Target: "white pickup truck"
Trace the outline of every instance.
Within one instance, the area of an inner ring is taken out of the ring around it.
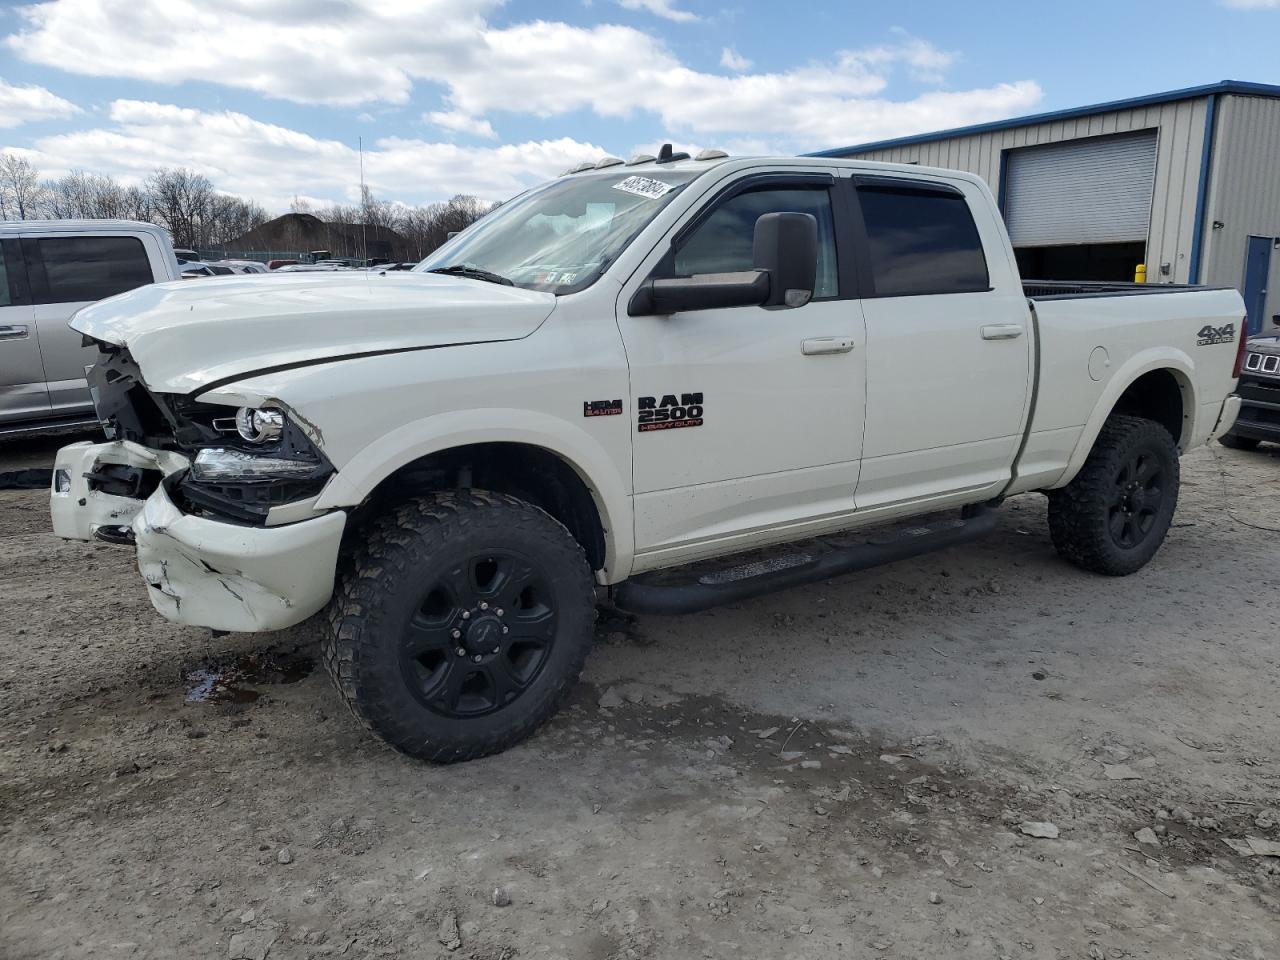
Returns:
[[[353,712],[397,749],[431,761],[461,760],[497,751],[525,737],[552,714],[586,659],[598,597],[639,612],[684,612],[957,544],[990,530],[1002,499],[1035,490],[1048,494],[1052,542],[1065,559],[1100,574],[1128,575],[1149,561],[1166,535],[1178,496],[1179,454],[1232,427],[1245,308],[1235,290],[1023,283],[991,192],[979,178],[955,171],[838,160],[691,158],[665,150],[659,158],[603,159],[517,197],[450,241],[411,272],[227,278],[215,285],[170,283],[143,288],[80,310],[71,325],[101,346],[90,384],[111,443],[69,445],[58,455],[51,498],[54,529],[61,537],[132,542],[154,606],[172,621],[223,630],[267,631],[294,625],[322,610],[326,666]],[[877,524],[866,541],[848,532]]]

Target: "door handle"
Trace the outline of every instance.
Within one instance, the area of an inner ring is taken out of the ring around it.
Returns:
[[[849,353],[854,347],[854,342],[851,338],[827,337],[819,337],[802,340],[802,354],[808,356]]]
[[[27,338],[29,329],[27,325],[0,325],[0,340],[21,339]]]
[[[984,340],[1004,340],[1015,339],[1021,336],[1023,332],[1023,326],[1016,324],[993,324],[981,326],[981,335]]]

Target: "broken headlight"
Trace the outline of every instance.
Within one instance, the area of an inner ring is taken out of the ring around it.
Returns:
[[[273,408],[241,408],[233,418],[212,417],[209,433],[226,439],[200,444],[192,456],[190,468],[178,483],[177,495],[184,510],[204,516],[257,525],[264,524],[271,509],[318,495],[335,469],[308,436],[286,412]]]
[[[277,455],[252,453],[228,448],[204,448],[198,452],[191,466],[191,478],[197,482],[225,483],[229,482],[258,483],[280,480],[308,479],[327,475],[329,471],[312,459],[296,459]]]

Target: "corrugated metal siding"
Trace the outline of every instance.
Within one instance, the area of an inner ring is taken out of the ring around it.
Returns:
[[[1007,158],[1005,212],[1009,234],[1015,246],[1030,246],[1147,241],[1153,189],[1157,136],[1156,130],[1134,134],[1117,134],[1012,150]]]
[[[1280,237],[1280,100],[1270,98],[1230,96],[1220,98],[1206,213],[1206,232],[1201,282],[1242,287],[1247,238],[1253,236]],[[1280,314],[1280,255],[1273,250],[1265,318]],[[1211,229],[1215,220],[1225,224],[1221,229]]]
[[[1187,100],[995,131],[861,153],[855,151],[847,155],[863,159],[926,165],[970,171],[983,177],[998,195],[1002,152],[1013,148],[1146,129],[1157,129],[1157,156],[1148,244],[1148,274],[1151,280],[1187,281],[1207,103],[1205,96]],[[1170,276],[1160,276],[1159,264],[1170,264]]]

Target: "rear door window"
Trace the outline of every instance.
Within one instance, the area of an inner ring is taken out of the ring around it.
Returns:
[[[867,243],[875,297],[890,297],[987,291],[990,285],[981,239],[964,195],[949,187],[912,186],[909,182],[887,181],[882,185],[867,180],[856,188],[867,235]]]
[[[27,249],[34,249],[36,258],[43,271],[44,283],[38,299],[42,303],[54,303],[96,301],[151,283],[154,278],[143,243],[136,237],[83,236],[79,237],[48,237],[36,239]]]

